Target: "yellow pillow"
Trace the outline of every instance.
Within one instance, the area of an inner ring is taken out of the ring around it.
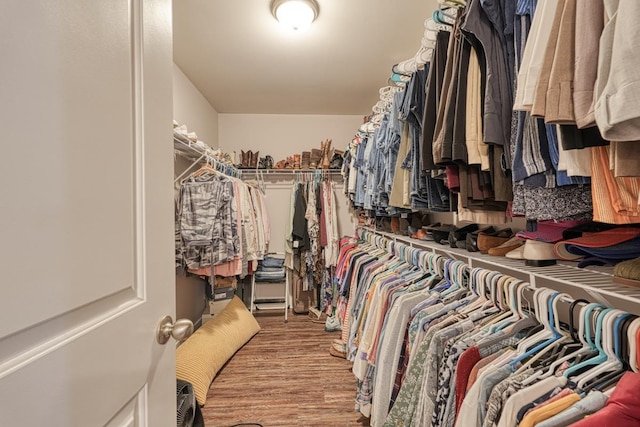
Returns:
[[[178,347],[176,353],[176,375],[178,379],[192,383],[198,404],[204,407],[208,390],[215,376],[225,363],[247,342],[260,330],[260,326],[241,300],[235,295],[225,308],[218,314],[204,324],[189,338]]]

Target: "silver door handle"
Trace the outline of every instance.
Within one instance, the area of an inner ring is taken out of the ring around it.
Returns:
[[[194,330],[194,326],[191,320],[187,319],[180,319],[175,321],[174,324],[172,317],[167,315],[159,323],[156,334],[156,338],[159,344],[166,344],[171,336],[178,341],[183,341],[190,337]]]

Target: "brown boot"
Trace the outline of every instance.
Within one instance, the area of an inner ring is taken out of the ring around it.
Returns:
[[[294,169],[300,169],[301,167],[301,155],[299,154],[294,154],[293,159],[293,165]]]
[[[247,168],[251,168],[252,166],[253,157],[253,153],[250,149],[247,153],[247,161],[246,166]]]
[[[331,156],[332,158],[331,148],[332,140],[327,140],[322,143],[322,150],[323,154],[322,163],[322,168],[327,170],[330,166]]]
[[[308,151],[303,151],[301,157],[301,168],[304,169],[309,169],[310,167],[311,157],[311,153]]]
[[[247,168],[249,163],[248,156],[249,153],[244,151],[241,151],[241,162],[240,167],[243,168]]]
[[[322,157],[322,150],[318,149],[313,149],[311,150],[310,161],[310,169],[314,169],[319,168],[321,167]]]
[[[256,153],[252,153],[251,158],[250,164],[249,166],[254,169],[257,168],[259,156],[259,151],[254,152]]]

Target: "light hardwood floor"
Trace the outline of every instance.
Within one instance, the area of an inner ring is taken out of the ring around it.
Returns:
[[[281,312],[271,312],[279,314],[255,314],[262,330],[235,354],[214,380],[208,394],[206,405],[203,410],[206,427],[226,427],[243,422],[258,422],[265,427],[286,426],[368,426],[368,419],[353,411],[356,392],[355,378],[351,372],[351,363],[343,359],[331,356],[328,350],[333,339],[341,337],[339,332],[326,333],[322,323],[313,323],[307,315],[289,315],[289,323],[285,324]]]

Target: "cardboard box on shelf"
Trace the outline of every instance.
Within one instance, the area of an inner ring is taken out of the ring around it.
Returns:
[[[233,297],[235,293],[235,289],[232,287],[226,287],[222,288],[215,288],[213,294],[213,301],[227,300],[233,298]]]
[[[237,279],[235,276],[229,277],[215,276],[214,283],[214,287],[215,289],[222,288],[230,288],[237,289]]]

